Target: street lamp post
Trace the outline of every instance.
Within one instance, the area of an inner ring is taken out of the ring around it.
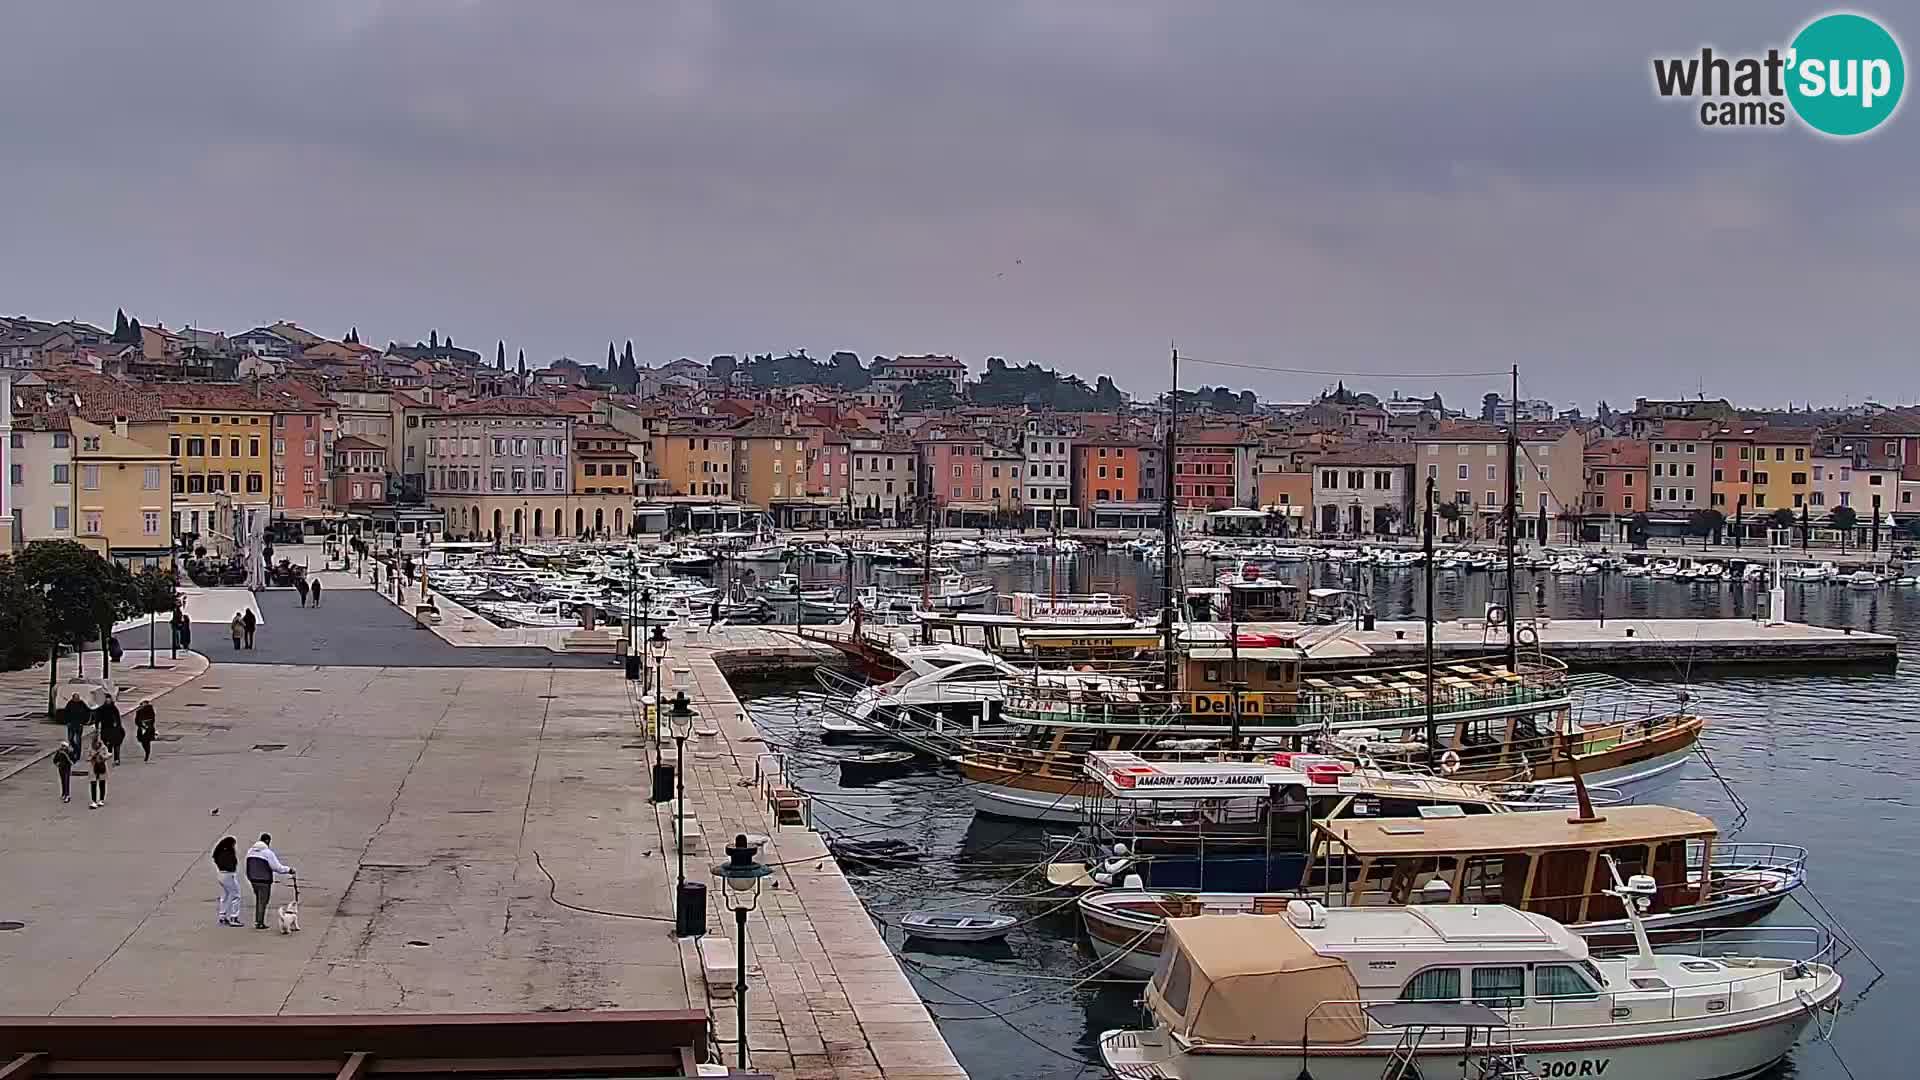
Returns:
[[[748,1050],[746,992],[747,955],[746,940],[747,914],[756,907],[762,879],[774,870],[757,860],[755,847],[749,845],[745,834],[739,834],[727,849],[728,861],[714,866],[713,873],[722,882],[727,900],[735,915],[737,956],[735,993],[737,1048],[737,1065],[744,1070],[748,1063]]]
[[[687,889],[683,825],[685,812],[684,801],[684,745],[691,732],[693,713],[685,690],[676,691],[671,712],[674,738],[676,746],[675,781],[675,831],[677,855],[677,875],[676,898],[683,896]],[[680,927],[680,936],[689,936],[690,928]],[[677,900],[676,912],[682,910],[685,905]]]
[[[653,731],[653,764],[651,772],[651,799],[655,804],[673,799],[676,769],[664,762],[661,729],[666,719],[663,696],[664,685],[660,675],[660,668],[666,654],[669,642],[662,626],[656,624],[647,643],[648,650],[654,662]]]
[[[652,598],[650,588],[640,592],[640,601],[641,609],[639,615],[641,626],[640,638],[630,644],[630,653],[639,650],[649,648],[650,639],[648,635],[648,627]],[[647,668],[643,658],[641,666],[641,693],[643,702],[648,691]],[[628,632],[632,634],[631,623]]]

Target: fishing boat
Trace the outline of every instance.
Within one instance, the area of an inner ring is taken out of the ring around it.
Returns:
[[[1631,930],[1623,911],[1594,870],[1603,854],[1612,858],[1629,874],[1645,874],[1654,882],[1645,923],[1659,930],[1743,924],[1765,916],[1805,883],[1806,851],[1789,845],[1721,842],[1714,823],[1699,815],[1663,806],[1613,806],[1585,820],[1560,808],[1462,816],[1433,813],[1411,817],[1316,819],[1308,847],[1295,852],[1230,853],[1217,864],[1213,855],[1183,880],[1247,880],[1250,862],[1266,868],[1269,882],[1292,875],[1294,884],[1275,891],[1245,892],[1127,888],[1104,890],[1083,896],[1078,903],[1095,953],[1113,961],[1115,976],[1146,978],[1157,962],[1164,918],[1198,914],[1278,914],[1290,900],[1306,897],[1331,908],[1380,907],[1435,901],[1502,904],[1548,916],[1584,936],[1620,943]],[[1142,863],[1143,872],[1158,874],[1163,864],[1157,860]]]
[[[791,573],[781,573],[778,577],[759,586],[758,593],[766,600],[777,602],[791,603],[797,600],[822,602],[834,600],[839,590],[831,586],[807,587],[802,585],[798,576]]]
[[[909,592],[895,592],[886,595],[889,600],[912,602],[927,610],[952,612],[983,608],[994,593],[992,583],[972,581],[959,574],[948,574],[942,576],[927,589],[924,596]]]
[[[1656,954],[1639,914],[1653,886],[1640,875],[1621,883],[1610,863],[1603,870],[1631,924],[1636,949],[1626,957],[1596,958],[1587,941],[1547,916],[1506,906],[1439,904],[1409,907],[1334,909],[1296,900],[1279,916],[1205,915],[1168,921],[1166,949],[1144,996],[1150,1027],[1102,1032],[1097,1043],[1103,1061],[1115,1076],[1132,1080],[1238,1080],[1297,1076],[1328,1080],[1457,1076],[1477,1061],[1484,1076],[1645,1077],[1666,1080],[1727,1080],[1757,1076],[1780,1062],[1819,1012],[1836,1008],[1841,987],[1833,939],[1818,931],[1803,931],[1798,956]],[[1772,932],[1764,941],[1777,950],[1786,934]]]
[[[978,942],[1001,939],[1018,924],[1013,916],[998,913],[930,911],[912,913],[901,918],[900,926],[908,935],[924,939],[955,942]]]

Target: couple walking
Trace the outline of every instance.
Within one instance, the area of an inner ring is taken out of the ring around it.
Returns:
[[[245,854],[245,873],[254,895],[254,929],[264,929],[275,874],[283,874],[298,881],[294,868],[283,863],[272,848],[270,834],[263,833]],[[218,925],[243,926],[241,911],[242,900],[238,877],[241,861],[236,854],[237,840],[227,835],[215,845],[212,856],[220,889],[216,912]]]

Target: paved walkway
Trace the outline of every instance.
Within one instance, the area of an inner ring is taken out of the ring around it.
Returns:
[[[255,595],[261,620],[253,650],[233,650],[226,622],[194,622],[194,640],[216,664],[323,664],[331,666],[433,668],[456,667],[575,667],[615,671],[611,658],[604,655],[563,654],[536,647],[513,647],[479,650],[457,648],[433,632],[418,628],[410,617],[368,588],[325,588],[321,607],[301,607],[295,591],[270,590]]]
[[[688,999],[665,897],[664,876],[623,682],[606,673],[542,668],[389,668],[222,665],[162,705],[164,742],[150,763],[129,762],[112,774],[109,806],[97,812],[53,798],[51,778],[23,774],[0,783],[0,918],[27,924],[0,938],[0,1014],[203,1014],[684,1008]],[[210,848],[222,834],[247,842],[264,830],[303,878],[299,936],[215,926]],[[563,909],[549,895],[571,904],[663,920],[617,918]]]

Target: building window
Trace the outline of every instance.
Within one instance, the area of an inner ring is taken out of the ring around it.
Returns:
[[[67,506],[54,506],[52,510],[52,526],[55,531],[64,532],[69,529],[70,511]]]
[[[143,529],[146,536],[158,536],[160,532],[161,516],[160,511],[143,511]]]
[[[65,464],[54,464],[52,468],[52,483],[57,484],[70,484],[70,466]]]

